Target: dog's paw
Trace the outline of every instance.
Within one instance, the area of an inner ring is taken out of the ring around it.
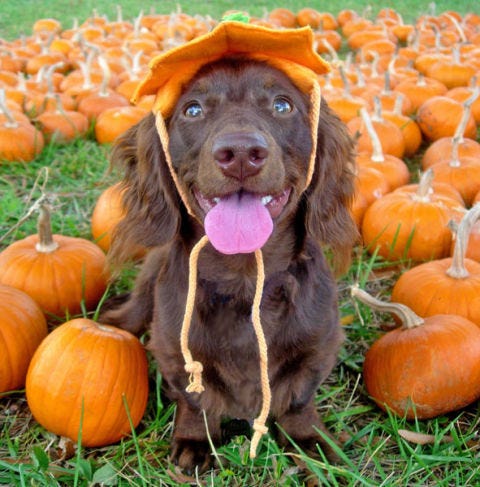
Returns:
[[[210,447],[207,441],[200,441],[180,439],[173,440],[171,455],[171,461],[181,469],[186,475],[192,475],[198,467],[200,473],[209,469],[213,464],[213,457],[211,454]]]
[[[332,442],[338,447],[338,450],[331,446],[332,445],[319,435],[320,436],[316,436],[299,440],[294,440],[298,447],[303,451],[309,456],[315,458],[320,456],[318,449],[320,448],[323,454],[326,458],[331,464],[339,464],[343,462],[337,451],[341,449],[341,445],[335,441],[331,438]]]

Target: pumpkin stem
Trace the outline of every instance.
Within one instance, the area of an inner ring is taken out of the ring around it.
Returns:
[[[430,201],[430,195],[432,191],[432,185],[434,177],[434,173],[432,168],[430,168],[422,174],[420,178],[417,190],[415,194],[415,198],[417,201],[428,202]]]
[[[107,97],[110,95],[108,89],[111,77],[111,71],[109,66],[105,59],[101,55],[98,58],[98,63],[102,71],[103,75],[101,85],[99,91],[99,96],[103,97]]]
[[[342,80],[344,91],[344,96],[347,98],[351,98],[351,94],[350,85],[349,81],[346,75],[344,67],[341,64],[338,68],[339,73]]]
[[[400,303],[384,302],[377,299],[372,296],[365,291],[359,288],[358,284],[351,286],[351,296],[357,299],[368,306],[377,311],[389,313],[392,313],[400,319],[403,329],[410,329],[424,324],[424,319],[419,316],[412,310],[404,304]]]
[[[449,13],[444,14],[453,24],[455,28],[459,34],[461,41],[462,45],[468,42],[466,35],[464,30],[455,17]]]
[[[8,107],[7,108],[5,91],[2,87],[0,90],[0,112],[4,114],[6,119],[8,119],[4,122],[4,126],[7,128],[16,128],[20,125],[19,124],[15,119],[12,114],[9,108]]]
[[[404,94],[399,92],[396,96],[393,109],[393,113],[398,116],[402,116],[403,114],[402,109],[404,101]]]
[[[328,51],[331,57],[331,61],[330,62],[335,66],[339,65],[340,61],[340,59],[337,52],[333,47],[330,42],[329,43],[327,39],[322,39],[321,41]]]
[[[427,86],[427,82],[425,80],[425,76],[421,73],[419,73],[416,85],[418,86],[416,87],[423,87]]]
[[[370,138],[372,145],[372,151],[371,160],[374,162],[384,162],[385,160],[380,140],[371,120],[370,116],[365,108],[361,108],[360,113],[366,129]],[[378,97],[374,97],[378,100],[378,103],[380,103]]]
[[[460,142],[460,137],[453,137],[452,141],[451,154],[451,158],[449,164],[450,167],[459,167],[461,166],[461,162],[459,158],[458,150]]]
[[[476,87],[473,92],[471,96],[463,102],[463,108],[464,108],[463,112],[462,117],[458,125],[453,138],[457,137],[459,139],[459,143],[463,143],[464,139],[464,133],[471,114],[471,109],[472,105],[478,97],[480,93],[480,87]]]
[[[39,206],[39,215],[37,225],[39,240],[36,246],[36,251],[43,253],[49,253],[55,251],[58,247],[58,243],[54,241],[52,233],[51,224],[51,220],[50,216],[51,212],[51,207],[49,203],[45,201],[42,201]]]
[[[456,236],[451,266],[447,269],[446,274],[451,277],[457,279],[461,279],[469,277],[470,274],[465,266],[465,255],[469,238],[473,225],[480,217],[480,203],[478,203],[468,210],[464,215],[456,230]]]

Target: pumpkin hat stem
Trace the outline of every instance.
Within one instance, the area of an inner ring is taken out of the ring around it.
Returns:
[[[55,251],[58,247],[58,243],[54,241],[52,233],[51,224],[51,207],[49,203],[45,201],[42,201],[39,206],[39,215],[37,225],[39,240],[35,246],[37,251],[44,253],[49,253]]]
[[[424,325],[424,319],[417,315],[415,312],[405,305],[400,303],[389,303],[378,300],[363,290],[359,288],[358,284],[351,286],[351,296],[357,299],[368,306],[377,311],[388,313],[392,313],[400,319],[403,329],[409,329]]]
[[[445,273],[452,278],[459,279],[468,278],[470,274],[465,266],[465,255],[470,234],[473,226],[480,216],[480,203],[477,203],[465,214],[457,228],[456,233],[456,237],[452,259],[452,263]]]

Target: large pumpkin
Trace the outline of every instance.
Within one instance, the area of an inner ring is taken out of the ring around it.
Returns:
[[[410,269],[401,275],[393,287],[392,292],[392,300],[404,304],[423,317],[439,314],[455,314],[465,317],[480,326],[480,263],[465,257],[469,233],[474,223],[480,216],[480,204],[477,204],[468,211],[461,221],[458,227],[453,256],[426,262]]]
[[[422,319],[406,306],[395,303],[383,303],[354,286],[351,294],[378,311],[394,313],[402,321],[402,326],[385,334],[372,344],[365,357],[363,369],[363,377],[367,391],[381,409],[390,410],[403,417],[424,419],[434,417],[464,407],[480,397],[480,328],[470,321],[460,316],[452,315],[437,315]]]
[[[47,334],[47,326],[45,317],[37,303],[25,293],[9,286],[0,285],[0,393],[23,387],[29,363],[36,349]]]
[[[13,243],[0,253],[0,283],[12,286],[29,294],[39,305],[45,311],[61,317],[67,312],[71,315],[79,313],[82,309],[82,300],[87,310],[95,307],[106,290],[107,282],[105,254],[97,245],[85,239],[59,235],[52,235],[50,225],[50,216],[47,205],[42,205],[39,218],[38,233]]]
[[[34,418],[49,431],[76,441],[80,435],[83,446],[101,446],[117,442],[131,431],[129,415],[134,427],[138,425],[145,411],[148,393],[148,371],[146,355],[140,341],[128,332],[111,326],[98,324],[91,320],[79,318],[67,322],[55,329],[42,343],[35,353],[28,370],[26,382],[26,397]]]

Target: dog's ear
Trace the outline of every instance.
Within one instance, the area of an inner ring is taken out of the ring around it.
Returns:
[[[181,218],[181,202],[168,169],[163,149],[155,126],[155,120],[153,115],[149,115],[122,135],[116,142],[113,148],[111,156],[112,166],[120,167],[124,174],[122,183],[123,201],[125,216],[113,231],[112,244],[109,254],[109,260],[115,266],[132,258],[139,248],[147,248],[164,244],[173,239],[179,230]]]
[[[345,272],[350,263],[351,250],[357,239],[357,228],[351,217],[349,209],[354,192],[354,144],[345,125],[329,108],[322,99],[318,132],[317,150],[314,173],[310,186],[306,189],[307,207],[306,222],[307,230],[314,238],[331,248],[334,268],[337,273]]]

